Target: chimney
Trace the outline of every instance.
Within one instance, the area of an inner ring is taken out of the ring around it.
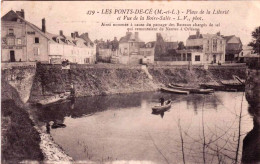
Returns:
[[[63,31],[61,29],[59,32],[60,36],[63,36]]]
[[[89,37],[88,33],[85,33],[85,35],[88,39]]]
[[[221,31],[217,32],[217,35],[220,36],[220,32]]]
[[[21,11],[16,11],[16,12],[20,17],[25,18],[25,16],[24,9],[21,9]]]
[[[21,17],[24,18],[25,18],[25,16],[24,9],[21,9]]]
[[[139,36],[138,32],[135,32],[135,40],[138,40]]]
[[[75,36],[75,37],[79,37],[79,35],[77,31],[74,32]]]
[[[197,30],[196,33],[196,37],[199,38],[200,34],[200,30]]]
[[[156,41],[159,41],[161,37],[161,34],[160,33],[156,33]]]
[[[71,36],[74,40],[75,38],[75,37],[74,33],[71,33]]]
[[[42,32],[44,32],[45,34],[46,30],[46,25],[45,18],[43,18],[42,21]]]

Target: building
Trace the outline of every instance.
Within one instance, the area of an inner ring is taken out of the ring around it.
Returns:
[[[126,32],[126,34],[125,36],[120,38],[119,43],[119,51],[118,56],[112,56],[112,61],[113,63],[130,64],[150,64],[154,63],[155,47],[155,42],[149,42],[145,44],[139,37],[139,36],[138,32],[133,33],[131,32]]]
[[[141,62],[143,64],[150,64],[154,63],[155,49],[155,47],[156,43],[154,42],[149,42],[147,43],[141,47],[140,48],[140,52],[139,52],[142,57]]]
[[[1,58],[1,62],[19,62],[17,61],[25,62],[36,61],[47,62],[49,61],[48,52],[48,44],[49,38],[45,35],[43,31],[38,28],[34,25],[25,20],[25,15],[24,10],[19,11],[15,12],[11,10],[1,18],[2,23],[1,24],[2,39]]]
[[[118,57],[118,54],[119,42],[115,36],[113,41],[107,40],[108,41],[98,40],[95,41],[97,45],[96,47],[97,51],[97,61],[101,62],[105,62],[109,63],[110,62],[117,63],[117,61],[112,60],[116,57]]]
[[[239,54],[238,58],[238,62],[243,63],[247,63],[247,65],[259,65],[260,61],[260,55],[256,53],[254,53],[253,47],[245,45],[243,45],[243,49],[242,50]]]
[[[253,47],[245,45],[244,46],[243,44],[242,49],[238,56],[240,58],[246,56],[250,56],[251,54],[255,54],[253,48]]]
[[[95,58],[96,52],[95,44],[88,38],[88,34],[86,33],[79,36],[77,32],[73,33],[70,37],[63,35],[62,29],[59,35],[52,34],[47,32],[46,27],[46,21],[43,17],[42,22],[42,29],[33,24],[25,20],[25,14],[24,10],[19,11],[15,12],[11,10],[1,18],[2,22],[1,26],[2,28],[2,38],[1,61],[4,62],[31,62],[54,63],[60,63],[64,60],[69,60],[70,62],[82,64],[85,63],[91,63],[95,62]]]
[[[224,63],[225,61],[225,51],[226,41],[221,35],[220,37],[220,33],[214,34],[200,34],[199,30],[198,32],[197,30],[196,35],[190,35],[187,40],[186,43],[186,48],[189,50],[197,51],[195,52],[198,53],[194,58],[196,62],[201,64],[220,63]]]
[[[141,40],[140,40],[138,32],[133,33],[131,32],[126,32],[126,34],[125,36],[120,38],[119,43],[119,55],[118,62],[122,64],[140,64],[141,62],[142,57],[139,52],[140,52],[140,47],[143,47],[145,44],[146,43]]]
[[[229,36],[223,36],[223,37],[226,41],[226,47],[225,60],[226,64],[228,62],[236,62],[238,60],[239,54],[242,50],[242,43],[239,37],[234,36],[236,35],[233,35]]]
[[[49,55],[50,63],[59,63],[62,61],[67,60],[72,63],[83,64],[93,64],[96,60],[96,48],[94,43],[89,39],[88,34],[89,33],[85,33],[79,36],[78,32],[71,33],[71,36],[66,36],[64,35],[62,30],[60,30],[59,35],[52,34],[50,33],[46,33],[51,39],[49,43]]]
[[[178,42],[169,42],[165,41],[160,33],[157,33],[156,36],[155,53],[155,61],[174,61],[175,59],[176,51],[178,48]]]

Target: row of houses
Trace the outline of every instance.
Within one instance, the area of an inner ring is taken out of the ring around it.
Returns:
[[[219,33],[213,34],[202,34],[198,30],[195,35],[191,35],[187,38],[185,47],[181,46],[179,42],[166,41],[159,32],[156,35],[156,40],[146,43],[140,39],[138,32],[126,32],[126,34],[118,40],[116,37],[111,41],[96,40],[92,42],[89,37],[88,33],[79,34],[77,31],[71,33],[69,36],[64,34],[61,29],[58,34],[52,34],[47,31],[46,20],[42,18],[42,27],[40,28],[33,24],[25,20],[25,15],[24,10],[14,12],[12,9],[0,19],[2,19],[2,36],[1,62],[29,62],[58,63],[67,60],[73,63],[83,64],[88,63],[95,63],[96,61],[105,62],[125,64],[138,64],[142,63],[149,64],[172,64],[176,65],[181,64],[199,64],[230,63],[239,61],[244,63],[246,56],[252,56],[253,52],[249,47],[243,47],[240,38],[234,35],[228,36],[224,36]]]
[[[64,35],[63,31],[60,30],[59,34],[54,34],[47,32],[46,25],[46,21],[43,17],[42,22],[42,29],[33,24],[25,20],[25,15],[24,10],[19,11],[15,12],[11,10],[1,18],[2,22],[1,27],[2,36],[1,61],[4,62],[31,62],[54,63],[60,63],[65,60],[75,63],[83,64],[84,63],[94,63],[96,60],[96,49],[95,45],[89,38],[88,33],[84,33],[80,35],[76,32],[74,32],[69,36]]]
[[[236,62],[243,51],[242,43],[239,37],[234,35],[228,36],[224,36],[219,33],[213,34],[202,34],[198,30],[195,35],[191,35],[187,38],[186,43],[186,47],[180,49],[178,42],[169,42],[165,41],[160,33],[156,33],[156,41],[146,43],[142,41],[139,37],[138,32],[133,33],[128,31],[125,36],[121,37],[119,41],[115,38],[113,41],[117,46],[112,48],[112,46],[104,46],[103,47],[104,43],[101,39],[96,41],[97,46],[97,50],[99,57],[104,59],[105,61],[115,63],[129,64],[148,63],[157,63],[170,62],[173,64],[204,64],[225,63],[229,63]],[[106,44],[111,45],[110,41],[107,41]]]

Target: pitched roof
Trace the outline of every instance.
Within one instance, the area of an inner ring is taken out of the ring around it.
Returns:
[[[201,33],[197,38],[197,35],[191,35],[187,38],[190,39],[198,39],[203,38],[202,35]]]
[[[51,38],[43,32],[42,31],[40,28],[33,24],[27,21],[22,17],[12,10],[9,11],[9,12],[4,15],[1,19],[3,21],[17,21],[17,19],[19,19],[24,22],[39,33],[48,39],[51,40]]]
[[[88,43],[92,43],[93,45],[93,43],[90,39],[88,33],[84,33],[79,36],[79,37],[83,39]]]
[[[226,51],[241,51],[242,49],[242,45],[237,43],[228,43],[226,46]]]
[[[82,46],[87,46],[84,42],[86,42],[85,39],[79,38],[78,37],[76,38],[75,39],[69,36],[62,36],[55,34],[50,33],[48,32],[44,32],[37,26],[27,21],[22,17],[18,14],[12,10],[11,10],[0,19],[3,21],[17,21],[17,19],[19,19],[24,22],[39,33],[51,41],[57,43],[57,38],[59,37],[62,42],[59,42],[59,44],[67,44],[65,40],[67,39],[68,40],[73,44],[77,45],[76,42],[78,41],[83,42],[81,45]],[[90,39],[87,41],[91,41]]]
[[[17,13],[12,10],[10,10],[10,11],[3,16],[2,16],[1,20],[4,21],[17,21],[18,17],[19,18]]]
[[[209,38],[216,37],[221,38],[223,37],[216,34],[199,34],[198,38],[197,35],[190,35],[188,38],[189,40],[194,39],[200,39],[205,38]]]
[[[236,35],[232,35],[230,36],[223,36],[223,38],[227,41],[228,41]]]
[[[229,42],[230,41],[232,41],[231,39],[235,38],[233,39],[237,39],[237,43],[239,44],[243,44],[242,43],[240,39],[240,37],[236,37],[235,35],[230,35],[232,36],[222,36],[226,41],[227,45]],[[233,43],[234,43],[234,40],[233,40],[233,42],[230,42]]]

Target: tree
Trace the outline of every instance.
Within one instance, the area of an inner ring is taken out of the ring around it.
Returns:
[[[178,50],[186,49],[185,48],[184,43],[182,41],[178,43]]]
[[[253,41],[248,44],[248,46],[254,47],[253,48],[254,52],[259,54],[260,52],[260,26],[256,28],[252,33]]]

